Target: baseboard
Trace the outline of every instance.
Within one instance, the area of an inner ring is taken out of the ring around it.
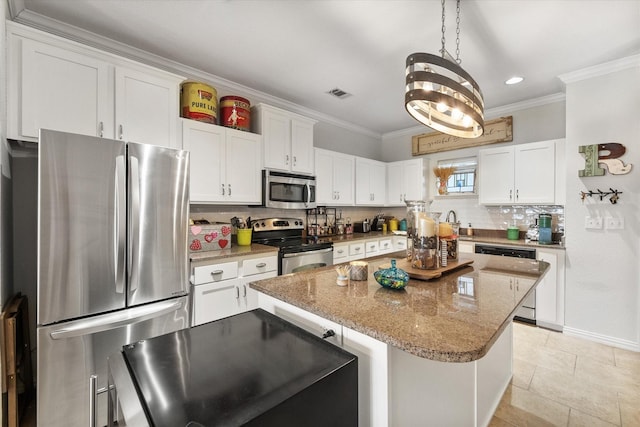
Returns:
[[[567,335],[582,338],[615,347],[636,352],[640,352],[640,342],[636,342],[628,340],[625,340],[608,336],[594,333],[566,326],[564,326],[563,333]]]

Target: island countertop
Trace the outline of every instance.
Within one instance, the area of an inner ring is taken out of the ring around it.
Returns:
[[[411,279],[404,290],[393,290],[381,287],[372,276],[380,266],[389,265],[391,258],[387,256],[364,260],[368,263],[368,279],[364,281],[349,281],[348,286],[338,286],[336,282],[337,275],[333,266],[280,276],[251,283],[253,289],[283,301],[420,357],[443,362],[469,362],[482,358],[512,320],[516,309],[539,282],[549,268],[549,264],[543,261],[475,254],[464,254],[460,260],[473,260],[471,265],[446,273],[438,279],[424,281]]]

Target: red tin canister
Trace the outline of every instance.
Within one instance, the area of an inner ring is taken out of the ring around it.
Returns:
[[[244,98],[236,96],[225,96],[220,99],[220,106],[221,116],[220,125],[240,130],[246,131],[250,131],[250,101]]]

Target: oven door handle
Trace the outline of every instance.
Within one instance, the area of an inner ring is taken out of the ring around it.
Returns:
[[[283,254],[283,258],[289,258],[303,256],[312,254],[316,254],[325,253],[333,251],[333,247],[332,247],[324,249],[309,251],[302,252],[292,253]]]

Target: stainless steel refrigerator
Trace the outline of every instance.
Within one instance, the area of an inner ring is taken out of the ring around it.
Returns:
[[[121,349],[123,345],[189,327],[187,234],[189,207],[189,152],[161,147],[51,131],[41,129],[38,151],[38,285],[37,312],[37,408],[38,426],[71,426],[106,425],[107,356]]]

